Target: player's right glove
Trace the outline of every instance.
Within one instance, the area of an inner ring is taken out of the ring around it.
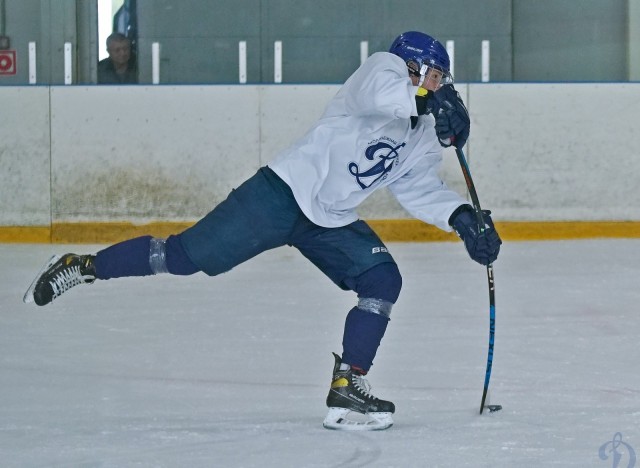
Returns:
[[[437,103],[437,108],[433,110],[436,123],[435,129],[440,143],[444,148],[453,145],[458,148],[462,148],[465,144],[469,136],[470,128],[470,120],[468,112],[462,100],[452,84],[447,84],[440,87],[434,94],[434,98]]]
[[[469,205],[465,204],[458,208],[450,217],[449,222],[463,242],[471,258],[475,261],[483,265],[487,265],[494,262],[498,256],[502,242],[494,226],[489,210],[482,211],[485,224],[484,231],[480,230],[474,209]]]

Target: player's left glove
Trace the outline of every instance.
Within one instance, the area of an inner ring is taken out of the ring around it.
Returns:
[[[437,107],[434,111],[434,116],[436,120],[436,133],[440,142],[443,147],[448,147],[452,145],[458,148],[462,148],[465,144],[469,136],[470,128],[470,120],[468,112],[462,100],[452,84],[447,84],[442,86],[434,93],[434,97],[437,102]]]
[[[418,115],[424,115],[434,113],[438,110],[439,104],[432,91],[429,91],[428,94],[420,96],[416,95],[415,98],[416,103],[416,107]]]
[[[489,210],[482,211],[485,224],[484,231],[481,231],[478,222],[474,209],[469,205],[462,205],[450,216],[449,223],[463,241],[468,252],[471,258],[482,265],[487,265],[494,262],[498,256],[502,242],[494,226]]]

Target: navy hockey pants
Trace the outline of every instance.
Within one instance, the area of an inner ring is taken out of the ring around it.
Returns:
[[[360,299],[359,304],[350,311],[346,320],[343,341],[343,361],[366,372],[370,367],[388,323],[391,305],[396,302],[401,289],[401,278],[396,264],[386,247],[372,229],[361,220],[340,228],[325,228],[312,223],[301,211],[289,187],[269,167],[264,167],[239,187],[231,192],[228,197],[197,223],[177,236],[178,244],[172,235],[167,242],[167,257],[168,271],[176,274],[191,274],[196,270],[187,266],[192,264],[207,274],[213,276],[227,271],[264,251],[286,245],[295,247],[337,285],[342,289],[355,291]],[[98,278],[104,278],[131,275],[99,267],[103,265],[130,265],[133,257],[143,256],[145,247],[149,245],[148,238],[137,238],[109,248],[97,255]],[[135,275],[151,274],[148,264]],[[170,265],[187,265],[181,273]]]
[[[386,262],[396,263],[380,239],[364,221],[357,221],[341,228],[325,228],[312,223],[301,211],[288,185],[266,166],[229,194],[228,198],[218,205],[202,219],[179,235],[183,246],[190,259],[206,273],[213,276],[227,271],[264,251],[285,245],[294,246],[342,289],[352,289],[344,281],[357,276],[377,265]]]
[[[209,275],[215,275],[229,270],[243,262],[266,250],[286,245],[295,247],[343,290],[355,290],[360,298],[371,298],[388,303],[389,307],[397,300],[401,286],[401,277],[394,260],[381,240],[365,222],[357,221],[341,228],[325,228],[312,223],[300,210],[289,187],[270,168],[265,167],[235,190],[209,214],[179,236],[183,247],[192,262]],[[370,367],[389,320],[388,313],[355,306],[347,316],[343,340],[343,361],[366,372]]]

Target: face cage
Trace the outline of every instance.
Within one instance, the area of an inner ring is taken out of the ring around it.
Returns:
[[[448,84],[453,84],[454,81],[452,75],[447,71],[443,70],[438,67],[431,67],[425,64],[422,64],[419,71],[413,69],[411,66],[407,65],[410,74],[419,77],[419,81],[418,86],[422,85],[425,79],[430,68],[431,68],[443,74],[439,83],[438,82],[438,87]]]

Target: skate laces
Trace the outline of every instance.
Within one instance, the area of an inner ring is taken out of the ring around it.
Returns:
[[[375,398],[371,393],[371,386],[367,379],[364,376],[353,373],[352,376],[352,381],[355,387],[360,391],[367,397],[371,398]]]
[[[66,268],[53,277],[49,282],[52,288],[54,298],[58,297],[66,291],[75,286],[83,283],[87,280],[91,278],[90,276],[86,277],[81,274],[80,267],[81,266],[78,265]]]

